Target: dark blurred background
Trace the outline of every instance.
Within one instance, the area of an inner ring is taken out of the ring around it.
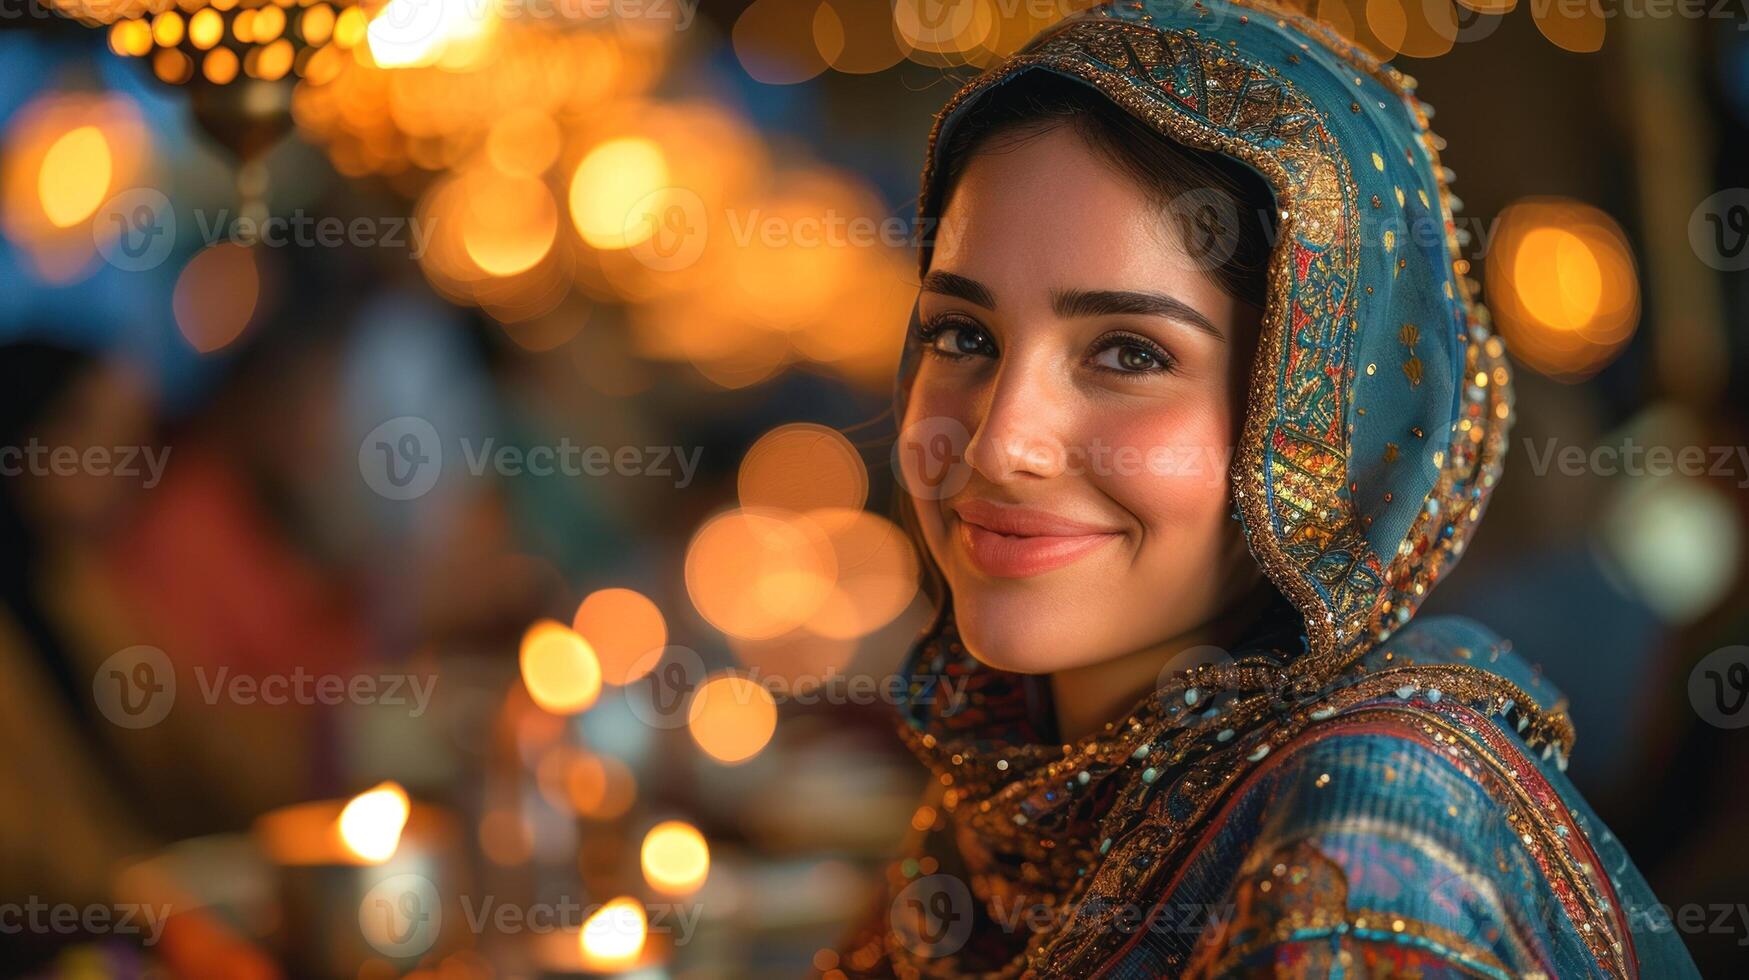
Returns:
[[[911,822],[923,776],[892,734],[890,675],[926,615],[913,553],[892,522],[890,381],[915,283],[910,215],[931,115],[962,80],[1084,3],[1055,0],[267,0],[5,0],[0,19],[0,730],[0,972],[36,976],[767,976],[833,972],[832,945],[873,894],[874,873]],[[1738,976],[1749,963],[1749,573],[1749,445],[1744,320],[1749,249],[1749,22],[1739,5],[1324,0],[1317,14],[1418,79],[1463,201],[1459,233],[1517,367],[1517,422],[1506,474],[1472,550],[1429,605],[1486,620],[1568,693],[1579,739],[1570,775],[1633,853],[1709,976]]]

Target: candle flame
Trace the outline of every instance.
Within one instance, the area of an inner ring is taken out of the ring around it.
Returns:
[[[585,964],[591,968],[604,970],[622,968],[635,963],[643,950],[647,935],[647,920],[643,906],[634,898],[622,896],[605,904],[584,923],[580,936],[580,945]]]
[[[355,855],[367,863],[380,864],[394,855],[410,813],[410,801],[404,789],[397,783],[388,781],[360,794],[347,803],[339,816],[339,832],[343,843]]]

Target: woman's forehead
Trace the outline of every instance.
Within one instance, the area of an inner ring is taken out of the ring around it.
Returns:
[[[1057,127],[1032,139],[973,157],[949,196],[937,229],[931,266],[983,281],[994,291],[1046,291],[1052,287],[1124,288],[1169,277],[1175,280],[1210,278],[1189,254],[1170,208],[1162,208],[1137,181],[1117,169],[1070,128]]]

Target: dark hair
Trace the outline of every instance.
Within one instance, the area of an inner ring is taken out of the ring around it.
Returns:
[[[1163,219],[1176,223],[1187,252],[1210,272],[1228,294],[1261,309],[1267,294],[1267,268],[1276,226],[1274,196],[1258,173],[1231,157],[1187,147],[1170,139],[1084,83],[1054,73],[1034,71],[984,92],[950,131],[940,148],[928,212],[936,218],[973,157],[980,152],[1010,148],[1058,127],[1070,127],[1121,172],[1135,180],[1161,209]]]

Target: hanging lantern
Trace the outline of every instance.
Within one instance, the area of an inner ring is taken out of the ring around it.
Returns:
[[[109,46],[116,54],[148,60],[153,74],[163,82],[178,85],[201,82],[222,86],[249,79],[273,82],[289,77],[329,77],[341,67],[341,52],[363,41],[371,11],[353,0],[57,0],[47,0],[58,12],[90,26],[108,28]]]
[[[236,161],[241,214],[251,219],[266,218],[267,174],[260,160],[292,128],[291,95],[298,78],[329,79],[342,69],[347,49],[364,42],[370,13],[354,0],[47,0],[58,12],[90,26],[107,28],[110,50],[121,56],[143,60],[160,82],[187,88],[196,124]]]

